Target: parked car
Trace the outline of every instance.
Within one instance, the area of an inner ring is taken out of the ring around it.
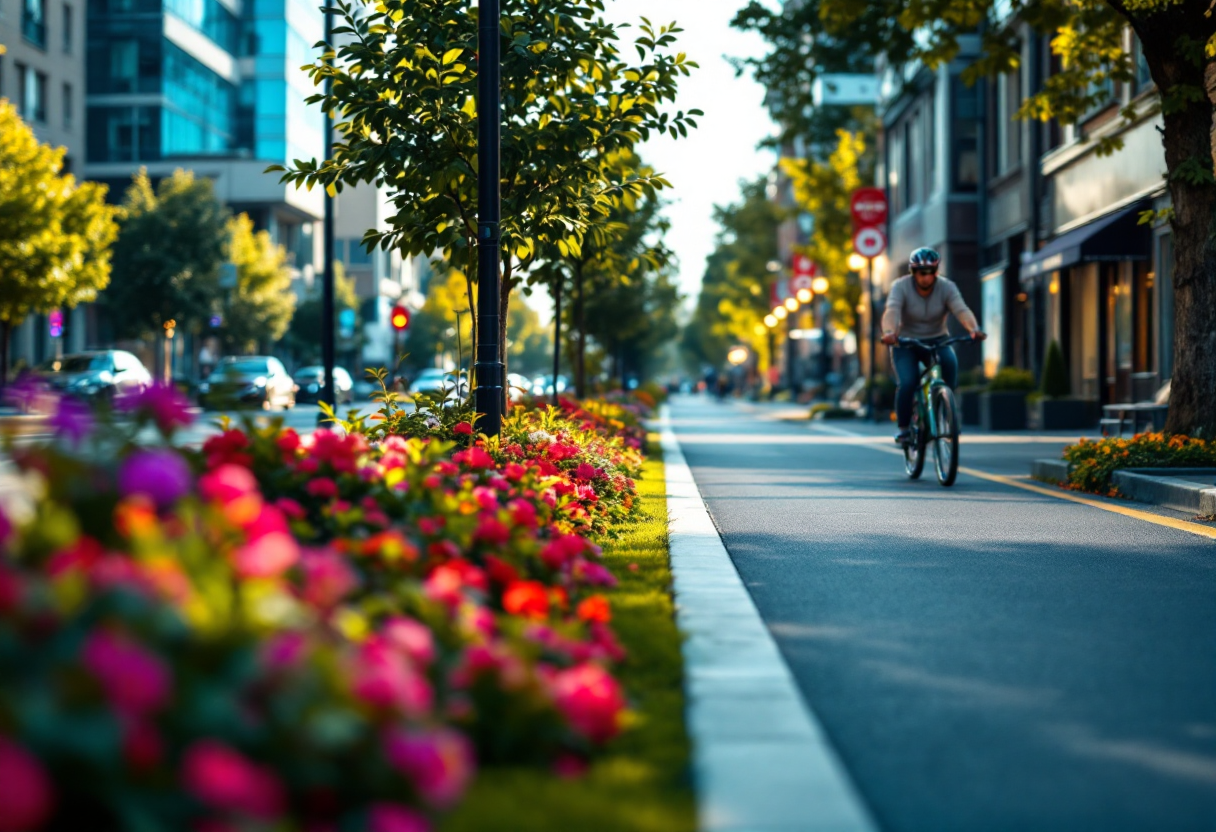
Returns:
[[[294,406],[296,399],[296,384],[278,359],[271,356],[233,356],[223,358],[205,381],[199,385],[199,402],[205,408],[217,409],[256,406],[269,410],[279,407],[289,409]]]
[[[445,392],[449,395],[464,396],[468,394],[468,384],[462,377],[458,384],[454,373],[435,368],[428,368],[421,371],[410,383],[409,389],[410,393],[421,393],[432,396],[440,395]]]
[[[66,395],[91,400],[107,400],[119,395],[138,393],[152,384],[152,377],[140,360],[130,352],[119,350],[105,350],[72,354],[50,360],[39,366],[35,372],[53,391]]]
[[[324,368],[318,365],[302,367],[294,374],[294,381],[297,387],[296,402],[317,402],[325,383],[324,376]],[[352,402],[354,398],[354,385],[351,377],[345,368],[334,366],[334,380],[336,395],[336,404],[347,404]]]

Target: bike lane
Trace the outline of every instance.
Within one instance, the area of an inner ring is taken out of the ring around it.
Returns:
[[[841,436],[841,431],[765,420],[744,407],[682,397],[671,404],[671,425],[739,573],[808,700],[881,828],[892,830],[1209,830],[1216,827],[1216,543],[1196,535],[962,474],[953,489],[943,489],[931,479],[909,483],[889,437]],[[975,447],[963,442],[962,465],[984,471],[986,455],[1000,468],[1011,465],[1011,443]]]

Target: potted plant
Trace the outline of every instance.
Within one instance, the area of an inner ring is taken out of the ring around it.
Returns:
[[[986,380],[982,367],[977,367],[959,373],[956,396],[961,414],[962,425],[977,426],[981,424],[980,399]]]
[[[980,398],[981,424],[987,430],[1024,430],[1027,426],[1026,396],[1034,389],[1034,378],[1030,371],[1009,367],[999,369]]]
[[[1031,420],[1036,428],[1046,430],[1070,430],[1090,428],[1096,423],[1098,416],[1096,403],[1087,400],[1072,398],[1070,380],[1062,350],[1058,342],[1053,340],[1049,345],[1044,361],[1042,381],[1038,393],[1028,401]]]

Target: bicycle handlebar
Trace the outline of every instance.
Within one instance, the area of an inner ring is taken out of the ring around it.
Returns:
[[[899,337],[897,341],[898,346],[907,347],[919,347],[931,351],[935,350],[958,343],[971,342],[975,340],[971,335],[963,335],[949,338],[944,341],[935,344],[931,344],[922,340],[913,338]]]

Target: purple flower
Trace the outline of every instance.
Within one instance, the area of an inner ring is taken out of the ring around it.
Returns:
[[[189,400],[173,386],[161,383],[157,383],[138,393],[120,399],[117,403],[119,410],[149,415],[163,434],[168,435],[176,428],[188,426],[194,422],[194,416],[189,410]]]
[[[48,422],[58,436],[64,438],[74,446],[78,446],[92,434],[95,424],[90,407],[87,403],[69,397],[65,397],[59,400],[57,410]]]
[[[121,465],[118,475],[119,490],[124,496],[141,495],[149,497],[162,507],[172,504],[191,490],[192,476],[189,468],[180,455],[170,449],[147,449],[134,452]]]

